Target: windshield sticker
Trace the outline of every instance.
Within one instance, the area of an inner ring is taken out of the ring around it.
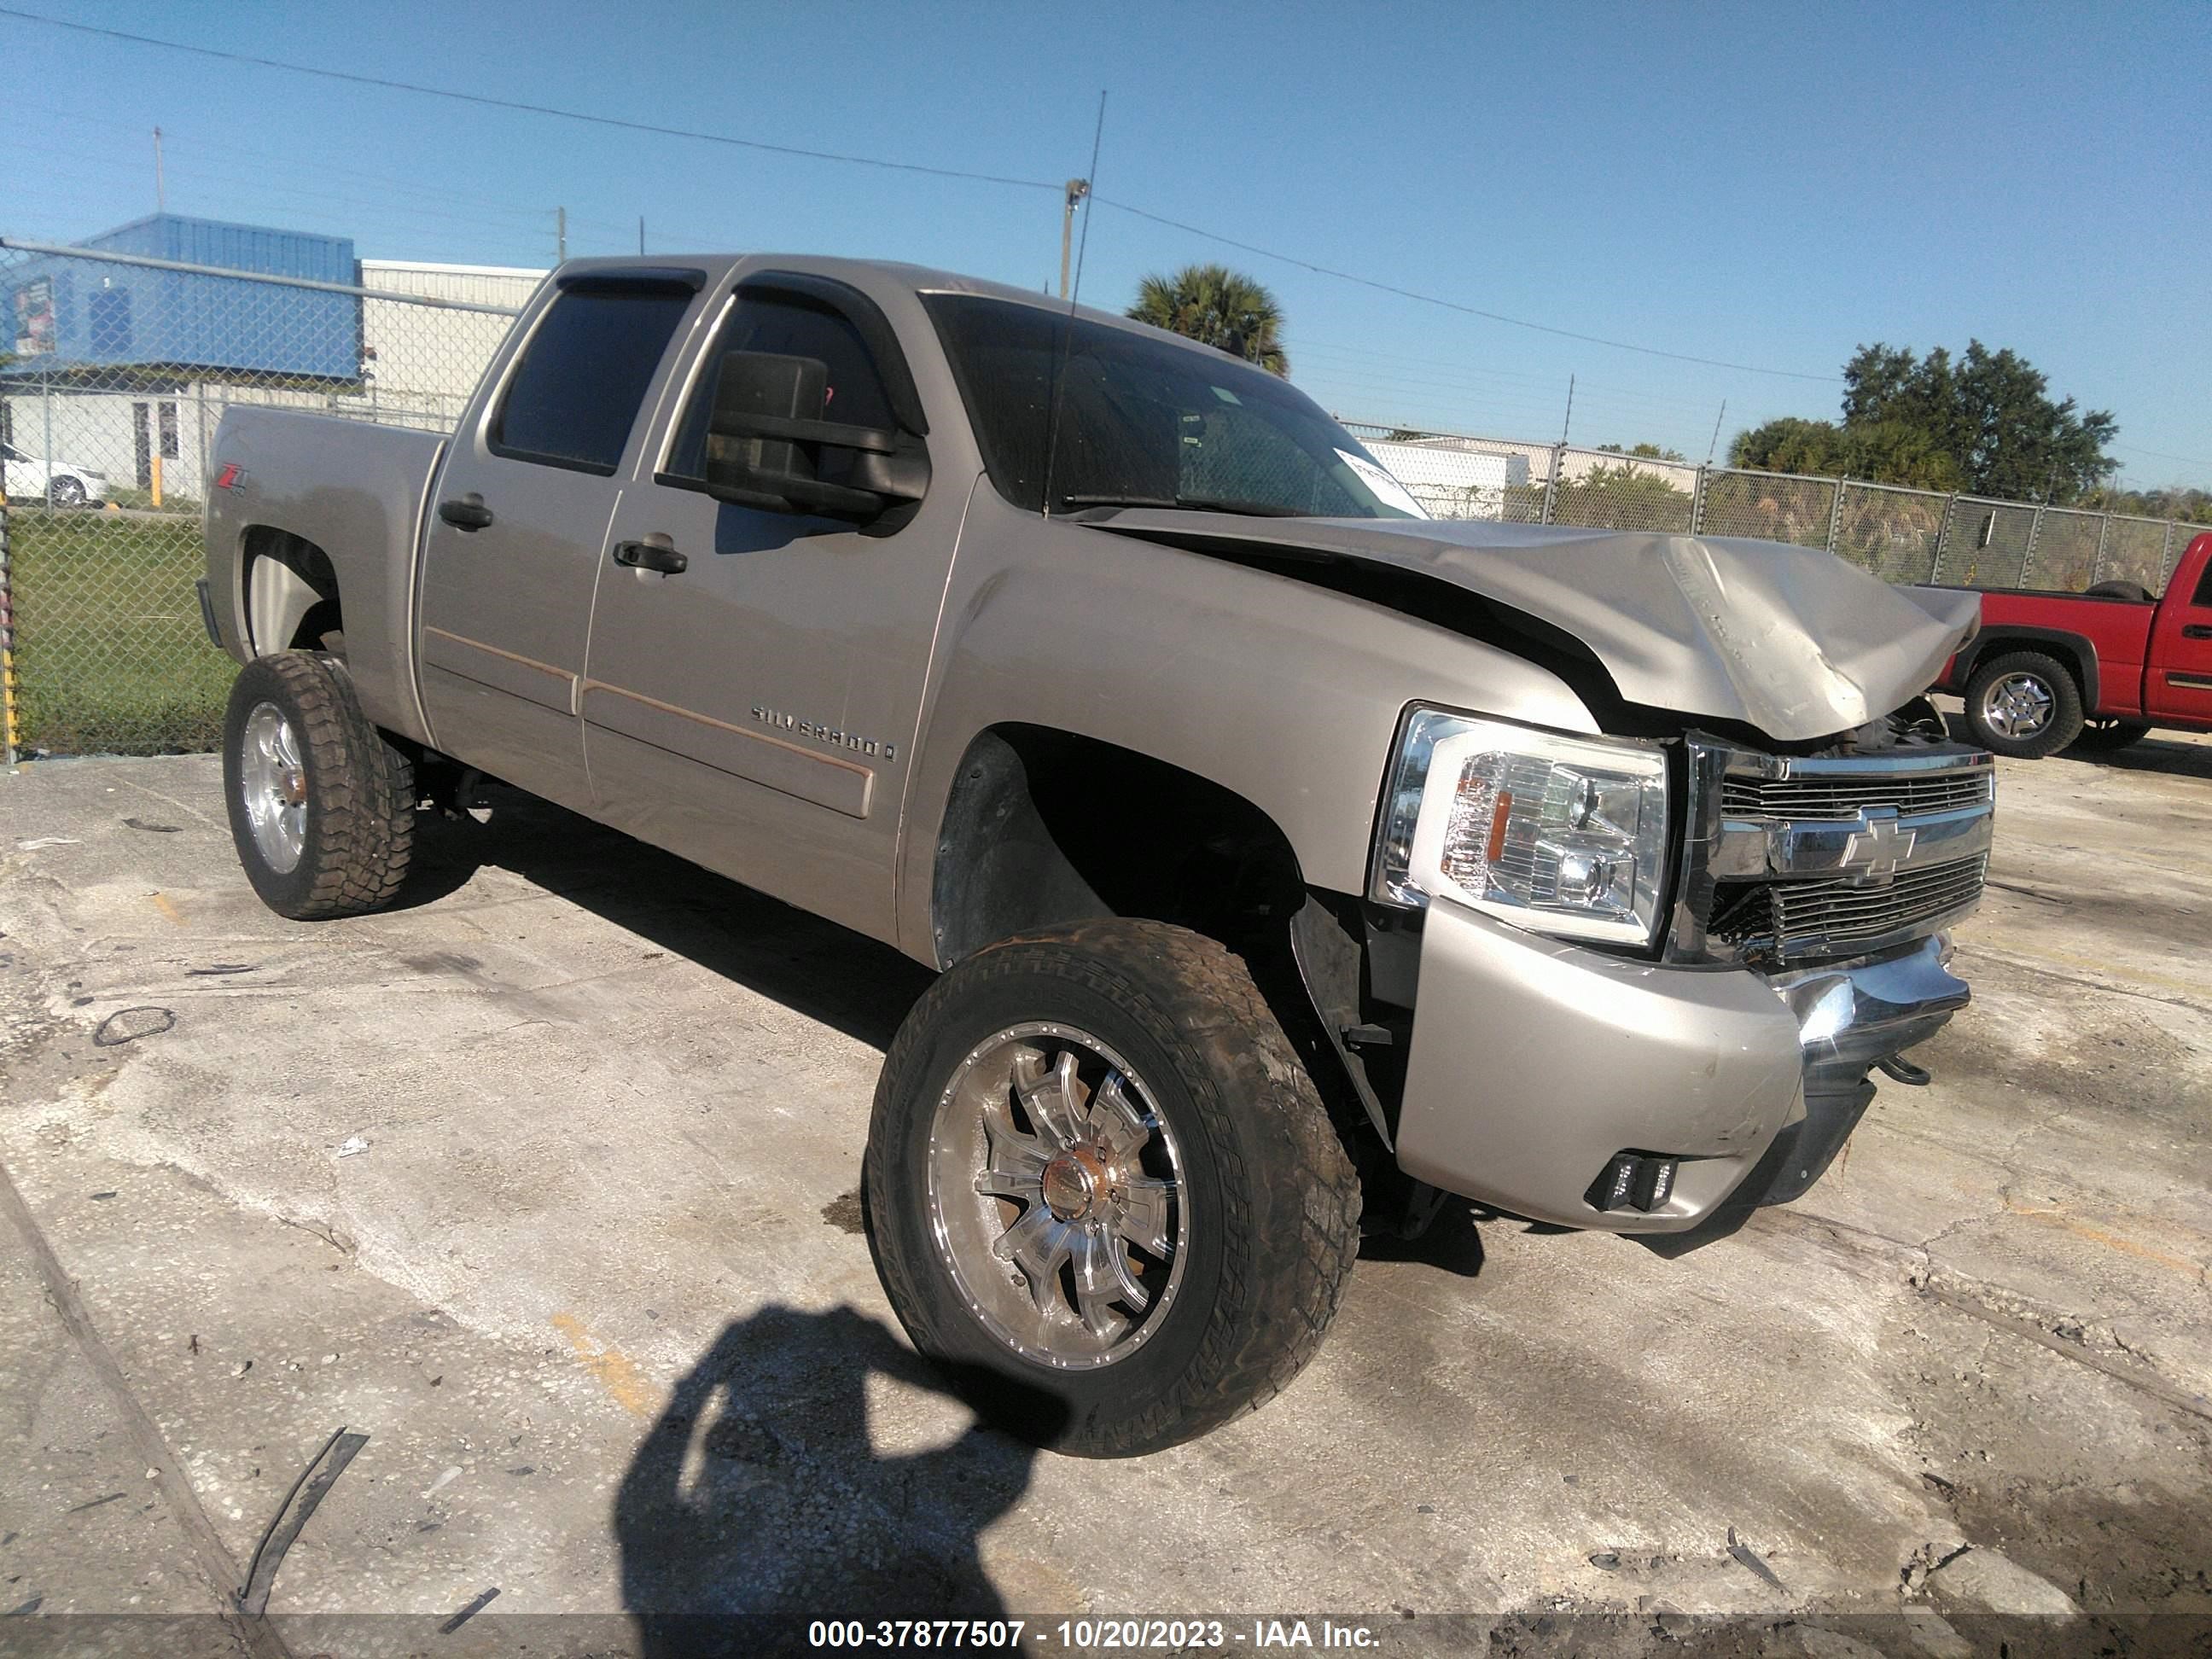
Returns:
[[[1382,504],[1403,512],[1413,518],[1426,519],[1430,516],[1396,478],[1382,467],[1360,456],[1337,448],[1336,453]]]
[[[1210,389],[1218,399],[1226,404],[1241,406],[1241,398],[1231,389],[1218,386],[1212,386]]]

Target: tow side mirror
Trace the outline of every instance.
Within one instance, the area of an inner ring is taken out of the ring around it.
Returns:
[[[828,366],[818,359],[738,350],[725,354],[718,364],[703,470],[709,493],[720,499],[771,511],[816,514],[866,523],[900,503],[920,500],[928,483],[928,465],[919,441],[898,431],[835,422],[823,418],[828,399]],[[851,457],[824,469],[825,451]],[[825,470],[842,475],[833,482],[820,476]]]

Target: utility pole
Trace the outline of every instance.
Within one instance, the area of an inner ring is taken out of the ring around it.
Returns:
[[[1078,206],[1090,192],[1090,183],[1087,179],[1075,179],[1066,181],[1064,207],[1060,268],[1060,298],[1066,301],[1069,296],[1070,267],[1073,219]]]
[[[157,212],[165,212],[166,209],[161,129],[157,125],[153,129],[154,148],[156,177]]]
[[[1709,450],[1706,465],[1711,467],[1717,452],[1718,434],[1725,417],[1726,398],[1722,401],[1717,418]]]
[[[566,263],[566,206],[556,207],[556,263]]]
[[[638,250],[640,255],[643,256],[646,251],[645,218],[641,214],[639,218],[638,226],[639,240]]]

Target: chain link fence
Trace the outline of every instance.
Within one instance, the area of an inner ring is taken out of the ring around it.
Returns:
[[[1715,466],[1560,444],[1547,445],[1343,420],[1432,517],[1761,538],[1828,550],[1890,581],[2078,592],[2101,582],[2128,580],[2157,594],[2191,538],[2209,526],[1846,480]]]
[[[232,665],[206,641],[192,583],[202,569],[200,519],[216,431],[226,407],[251,403],[435,431],[450,431],[540,271],[351,261],[350,252],[328,280],[0,238],[0,648],[10,754],[198,750],[216,744]],[[1435,518],[1750,538],[1829,550],[1888,580],[2075,591],[2117,579],[2158,591],[2196,526],[1826,478],[1707,466],[1608,450],[1346,422]]]
[[[201,515],[221,415],[234,404],[263,404],[434,430],[449,430],[538,275],[345,262],[343,282],[241,273],[179,261],[0,240],[0,524],[6,562],[0,590],[11,753],[172,752],[215,747],[234,665],[208,642],[192,583],[203,570]]]

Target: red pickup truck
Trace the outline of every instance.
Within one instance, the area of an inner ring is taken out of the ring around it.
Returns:
[[[2154,726],[2212,732],[2212,533],[2196,535],[2183,552],[2161,599],[2133,582],[2106,582],[2078,595],[2014,590],[1983,590],[1983,627],[1947,665],[1936,688],[1963,696],[1967,723],[1975,741],[2002,755],[2033,758],[2069,746],[2112,751],[2137,740]]]

